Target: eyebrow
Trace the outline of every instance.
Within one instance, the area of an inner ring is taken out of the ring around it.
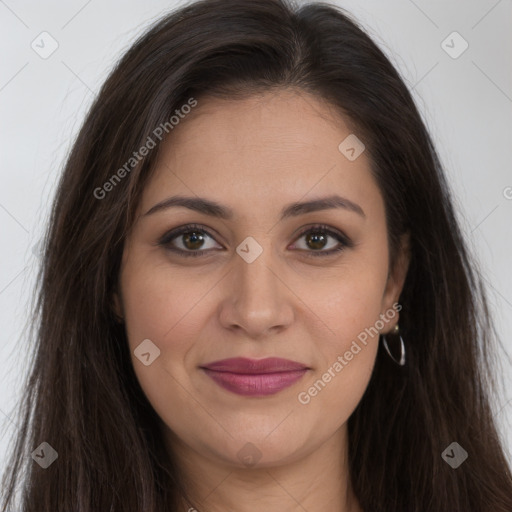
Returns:
[[[156,204],[147,211],[144,215],[145,217],[172,207],[184,207],[197,212],[210,216],[226,220],[231,220],[234,216],[233,210],[214,201],[202,197],[172,196]],[[309,201],[292,203],[283,208],[281,212],[281,220],[316,211],[338,208],[353,212],[365,218],[366,216],[362,208],[357,204],[349,200],[338,195],[332,195],[327,197],[316,199]]]

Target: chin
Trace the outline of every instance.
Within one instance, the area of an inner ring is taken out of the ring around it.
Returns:
[[[270,435],[266,433],[258,435],[253,434],[245,436],[240,432],[234,441],[230,438],[226,439],[224,443],[216,444],[212,451],[219,457],[223,459],[227,464],[241,468],[249,468],[260,469],[284,465],[290,463],[303,457],[306,450],[306,445],[305,440],[288,436]],[[224,445],[225,450],[219,453],[219,446]],[[267,432],[272,432],[271,428]]]

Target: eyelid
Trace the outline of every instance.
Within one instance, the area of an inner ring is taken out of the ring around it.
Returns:
[[[346,249],[354,247],[354,244],[349,237],[339,230],[322,223],[315,223],[302,228],[296,237],[294,243],[307,233],[317,231],[325,233],[329,237],[335,238],[341,246],[327,250],[310,251],[304,250],[298,250],[307,257],[322,257],[322,256],[326,257],[337,254]]]
[[[167,232],[158,240],[157,244],[162,245],[168,247],[173,239],[177,238],[181,235],[188,232],[196,231],[202,234],[206,235],[216,241],[214,237],[210,234],[209,230],[216,231],[208,227],[193,223],[191,223],[172,229]],[[183,252],[193,253],[191,252],[197,253],[202,250],[196,251],[185,251]],[[178,252],[182,250],[175,248]]]
[[[314,223],[303,227],[299,232],[295,238],[296,240],[305,234],[311,231],[317,230],[339,238],[347,245],[352,244],[351,240],[341,231],[328,225],[320,223]]]

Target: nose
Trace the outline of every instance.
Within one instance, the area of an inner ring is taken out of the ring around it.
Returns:
[[[234,331],[240,331],[244,336],[253,339],[260,339],[270,334],[279,332],[285,329],[292,323],[294,316],[293,299],[294,295],[286,285],[285,281],[279,271],[279,267],[272,259],[271,249],[265,249],[256,260],[249,263],[237,255],[234,267],[225,281],[225,298],[222,302],[220,310],[220,322],[224,328]]]

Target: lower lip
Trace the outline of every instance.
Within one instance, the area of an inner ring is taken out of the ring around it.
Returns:
[[[215,382],[223,388],[240,395],[247,396],[266,396],[274,394],[292,385],[300,379],[306,373],[307,369],[292,371],[262,374],[239,374],[227,372],[214,371],[203,367],[204,372]]]

